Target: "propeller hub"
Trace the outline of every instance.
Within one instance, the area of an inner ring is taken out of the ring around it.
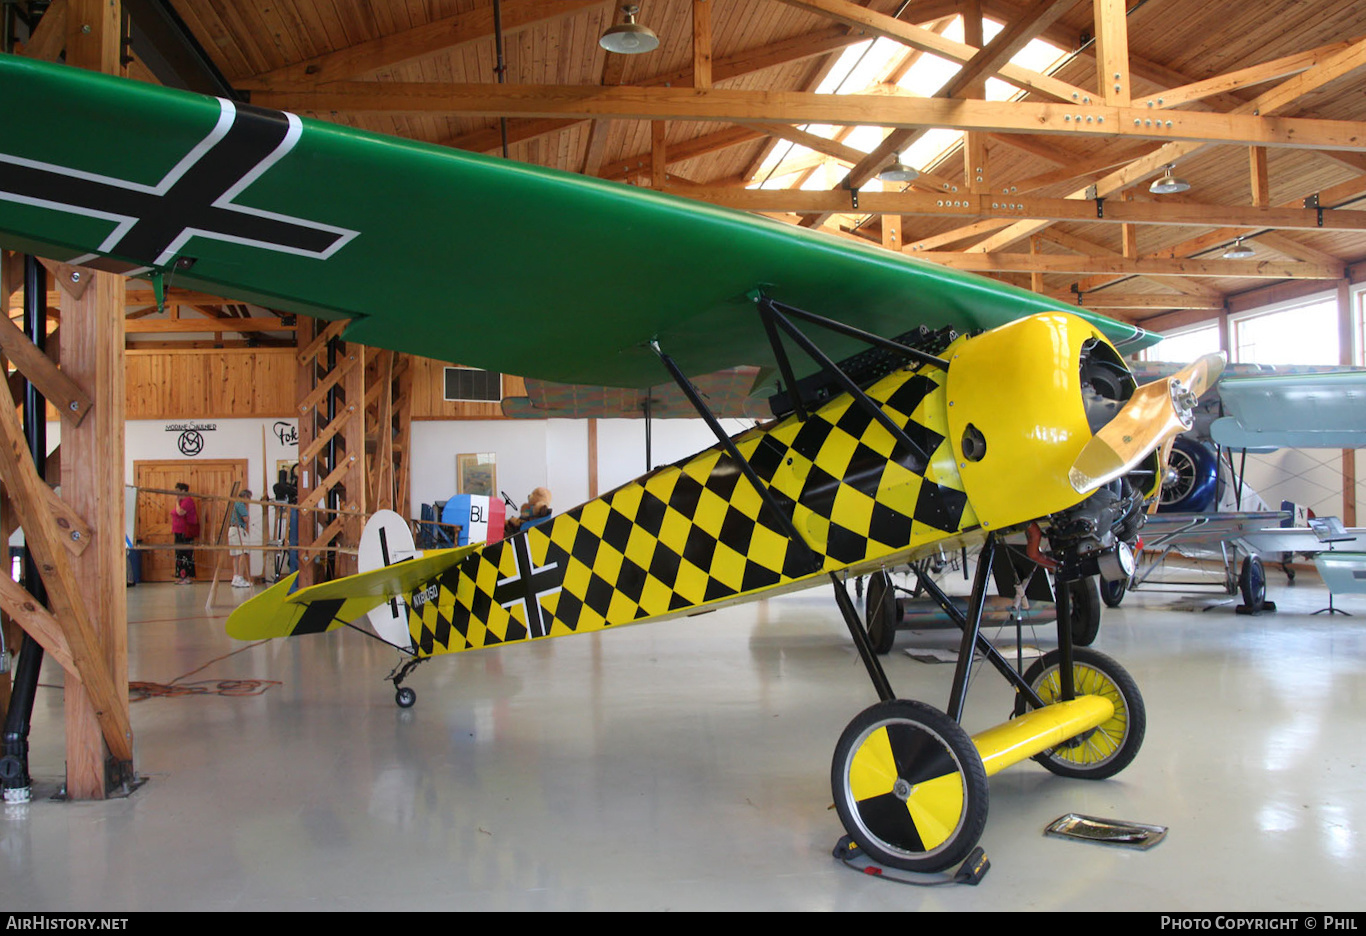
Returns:
[[[1193,414],[1198,401],[1198,395],[1194,393],[1192,389],[1176,379],[1172,379],[1170,383],[1170,391],[1174,413],[1179,421],[1188,429],[1193,425]]]

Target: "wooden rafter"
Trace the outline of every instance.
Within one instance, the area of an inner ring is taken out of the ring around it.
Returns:
[[[1030,222],[1041,229],[1053,220],[1107,224],[1221,226],[1313,231],[1366,231],[1366,211],[1344,210],[1324,211],[1321,221],[1317,208],[1235,206],[1191,203],[1163,204],[1147,201],[1098,203],[1092,199],[959,194],[948,197],[914,192],[864,192],[859,195],[858,214],[894,214],[965,218],[1042,219]],[[815,214],[853,211],[848,191],[758,190],[706,187],[678,189],[677,194],[740,210]]]
[[[286,110],[359,115],[519,116],[783,123],[795,124],[872,125],[909,130],[932,128],[1104,138],[1122,137],[1174,142],[1166,145],[1180,149],[1159,155],[1157,167],[1215,142],[1315,150],[1358,150],[1366,139],[1366,122],[1269,116],[1270,104],[1257,116],[1247,104],[1245,113],[1217,114],[1199,111],[1166,111],[1155,118],[1151,109],[1094,104],[1066,107],[1028,102],[959,100],[876,95],[825,95],[806,92],[758,92],[718,89],[466,84],[339,82],[313,90],[260,92],[253,97],[264,106]],[[1313,69],[1288,80],[1302,87]]]
[[[311,85],[366,76],[435,54],[448,52],[486,40],[494,34],[494,20],[492,4],[416,26],[399,33],[360,43],[281,68],[236,81],[236,87],[247,90],[296,85]],[[501,23],[504,34],[511,35],[540,24],[602,4],[602,0],[503,0]]]

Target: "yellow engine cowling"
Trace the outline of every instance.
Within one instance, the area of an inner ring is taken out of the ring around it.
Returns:
[[[1083,348],[1093,342],[1103,342],[1119,361],[1118,353],[1099,330],[1079,316],[1058,312],[1033,316],[1004,325],[963,342],[952,355],[946,382],[950,439],[966,493],[986,529],[995,530],[1064,510],[1084,500],[1069,481],[1069,470],[1092,436],[1083,399],[1081,360]]]

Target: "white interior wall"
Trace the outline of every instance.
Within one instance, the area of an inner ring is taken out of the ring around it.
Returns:
[[[604,419],[598,421],[598,461],[599,493],[604,493],[646,473],[645,424],[644,419]],[[701,419],[657,419],[651,421],[651,460],[653,468],[679,461],[715,444],[716,439]],[[753,423],[747,420],[725,419],[720,421],[727,434],[735,434]]]
[[[1284,449],[1264,455],[1248,455],[1245,474],[1245,483],[1261,495],[1271,509],[1278,509],[1283,499],[1306,506],[1318,516],[1343,516],[1343,492],[1342,451],[1338,449]],[[1358,526],[1366,520],[1366,514],[1363,510],[1366,481],[1361,475],[1366,463],[1358,449],[1357,458],[1358,467],[1355,497]],[[1238,465],[1238,453],[1234,454],[1234,463]]]
[[[493,452],[496,456],[496,485],[520,504],[535,486],[550,487],[556,511],[564,508],[548,469],[548,450],[549,422],[541,420],[483,420],[435,421],[421,420],[412,422],[411,437],[412,486],[411,491],[412,514],[420,516],[420,504],[444,501],[456,493],[456,458],[458,454]],[[563,447],[557,443],[557,452]]]
[[[125,506],[125,533],[131,540],[135,523],[134,462],[150,460],[172,460],[247,459],[247,487],[258,500],[270,496],[277,460],[297,461],[297,420],[251,418],[219,420],[130,420],[125,423]],[[263,508],[258,505],[249,505],[249,543],[263,543]],[[191,458],[181,451],[178,441],[186,430],[198,432],[203,448]],[[61,421],[50,421],[47,425],[49,452],[60,443]],[[253,573],[260,574],[263,555],[258,552],[252,555]],[[23,543],[20,532],[12,544]]]
[[[497,486],[520,504],[535,486],[550,488],[556,513],[568,510],[588,500],[588,421],[554,418],[550,420],[504,420],[416,421],[412,430],[412,512],[419,513],[419,504],[443,501],[455,493],[455,456],[459,453],[493,452],[497,456]],[[598,424],[598,493],[604,493],[645,473],[645,422],[640,419],[599,419]],[[655,467],[683,459],[716,442],[703,421],[696,419],[652,420],[651,458]],[[725,431],[735,433],[750,424],[744,420],[722,420]]]

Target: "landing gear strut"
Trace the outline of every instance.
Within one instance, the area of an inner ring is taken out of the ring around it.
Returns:
[[[395,702],[401,708],[410,708],[416,703],[416,694],[414,689],[402,685],[403,681],[407,678],[416,667],[425,662],[429,657],[411,657],[397,666],[385,679],[394,683],[395,691]]]
[[[887,866],[914,872],[942,871],[970,856],[985,827],[989,800],[987,777],[1031,756],[1055,774],[1096,780],[1118,773],[1134,759],[1142,743],[1146,722],[1142,699],[1132,678],[1116,662],[1093,650],[1075,646],[1073,598],[1079,576],[1059,573],[1056,589],[1059,646],[1021,674],[979,632],[997,546],[994,534],[983,547],[966,615],[930,580],[922,579],[925,590],[963,631],[948,708],[944,712],[922,702],[895,699],[869,634],[879,621],[865,629],[842,582],[835,578],[836,600],[881,701],[859,714],[843,731],[832,760],[831,779],[835,807],[849,836],[870,857]],[[975,653],[981,655],[1016,688],[1015,718],[970,738],[960,726]],[[872,578],[869,589],[869,617],[880,604],[873,601],[878,577]]]

